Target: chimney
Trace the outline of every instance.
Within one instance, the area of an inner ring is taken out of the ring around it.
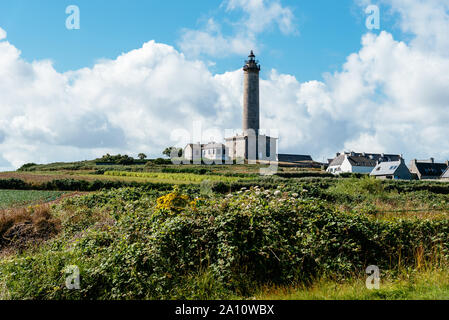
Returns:
[[[434,163],[435,161],[436,160],[432,157],[431,159],[430,157],[430,163]]]
[[[336,154],[336,157],[339,157],[340,155],[340,153],[338,151]]]
[[[448,160],[445,162],[446,166],[448,166],[449,168],[449,160]]]

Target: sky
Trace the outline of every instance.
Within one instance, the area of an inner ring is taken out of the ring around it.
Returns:
[[[136,155],[142,151],[151,157],[159,157],[164,148],[171,145],[181,145],[199,137],[190,137],[194,126],[202,125],[202,141],[223,139],[226,129],[238,130],[241,126],[243,62],[253,49],[261,64],[261,126],[279,133],[279,153],[310,154],[320,162],[342,151],[401,153],[407,159],[433,157],[440,161],[449,159],[448,123],[449,92],[449,3],[445,0],[314,0],[199,0],[195,1],[103,0],[40,1],[16,0],[0,2],[0,170],[11,170],[29,162],[42,163],[91,159],[107,153]],[[366,20],[371,14],[364,11],[370,4],[379,7],[380,29],[367,29]],[[70,4],[79,7],[79,29],[68,29],[66,20],[74,21],[66,9]]]

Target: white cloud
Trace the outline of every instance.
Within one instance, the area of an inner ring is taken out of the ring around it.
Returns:
[[[202,120],[204,130],[213,127],[237,129],[241,128],[242,70],[213,75],[207,68],[208,63],[187,58],[172,47],[150,41],[140,48],[124,54],[113,60],[101,61],[93,67],[66,73],[58,73],[48,61],[27,62],[22,59],[20,51],[6,40],[0,43],[0,169],[12,165],[16,167],[28,162],[70,161],[93,158],[108,152],[136,155],[139,151],[156,157],[167,146],[175,143],[169,139],[174,128],[190,129],[194,120]],[[337,151],[352,149],[356,151],[403,153],[407,158],[432,156],[440,160],[449,159],[449,112],[449,59],[443,43],[427,48],[415,39],[424,36],[417,26],[416,38],[409,43],[397,41],[388,31],[376,35],[368,33],[363,37],[361,50],[349,56],[339,72],[326,75],[325,80],[301,83],[293,76],[272,71],[267,79],[261,80],[261,101],[262,127],[269,129],[278,129],[280,134],[280,151],[312,154],[318,161],[331,156]],[[441,30],[446,30],[447,26],[440,18]]]
[[[239,9],[245,12],[245,17],[239,22],[246,27],[246,30],[252,33],[260,33],[276,24],[283,34],[288,34],[297,32],[296,27],[294,24],[294,16],[292,10],[289,8],[282,6],[280,0],[270,1],[272,0],[228,0],[227,5],[227,11],[239,10]]]
[[[1,28],[0,29],[0,41],[5,39],[7,38],[7,34],[5,30]]]
[[[279,0],[225,0],[220,7],[225,8],[226,12],[235,11],[239,11],[243,13],[242,18],[231,23],[232,32],[228,34],[223,33],[221,24],[213,18],[209,18],[204,26],[198,30],[184,29],[179,44],[182,51],[192,56],[200,56],[202,53],[210,56],[227,56],[231,54],[247,54],[250,49],[260,51],[257,39],[257,35],[265,31],[276,27],[284,34],[296,34],[297,30],[294,21],[295,18],[291,9],[283,6]]]
[[[210,18],[203,30],[191,30],[187,29],[183,30],[182,40],[181,38],[180,46],[183,52],[187,52],[191,56],[200,56],[202,53],[210,56],[227,56],[231,54],[238,54],[243,55],[248,54],[250,48],[257,50],[256,39],[253,33],[246,34],[242,31],[238,31],[238,34],[227,36],[223,35],[220,25],[216,23],[214,19]]]

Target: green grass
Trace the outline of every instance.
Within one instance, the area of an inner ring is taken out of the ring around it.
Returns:
[[[262,290],[255,297],[260,300],[449,300],[449,279],[447,270],[431,270],[427,271],[415,271],[408,273],[404,273],[396,279],[381,279],[380,289],[366,289],[365,278],[350,279],[344,282],[333,281],[328,279],[318,280],[308,287],[304,286],[295,288],[267,288]]]
[[[189,173],[173,173],[151,172],[138,172],[116,171],[108,171],[104,173],[104,175],[110,177],[131,178],[135,179],[136,178],[140,179],[146,182],[171,183],[180,184],[199,184],[206,180],[213,182],[219,181],[226,182],[235,182],[245,180],[249,180],[249,178],[233,177],[222,176],[216,175],[204,175]]]
[[[6,209],[21,206],[39,203],[53,201],[59,198],[64,192],[50,191],[31,191],[9,190],[0,190],[0,209]]]

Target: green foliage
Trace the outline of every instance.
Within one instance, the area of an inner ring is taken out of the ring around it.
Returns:
[[[36,254],[2,261],[0,265],[0,281],[6,285],[13,299],[126,299],[221,298],[235,295],[248,296],[260,285],[306,283],[317,277],[328,275],[344,279],[361,272],[370,264],[378,265],[382,270],[395,270],[401,266],[415,266],[418,257],[422,263],[436,259],[442,263],[449,258],[449,220],[400,220],[392,222],[379,221],[360,213],[343,213],[324,201],[309,196],[310,190],[292,190],[291,185],[269,190],[260,187],[242,190],[225,196],[211,196],[176,213],[156,209],[157,199],[167,194],[160,191],[130,188],[107,191],[68,200],[55,207],[55,214],[61,221],[62,233],[59,238],[49,243]],[[64,268],[68,265],[78,265],[81,272],[81,290],[75,292],[64,289]],[[378,190],[375,183],[365,181],[360,183],[364,193]]]
[[[62,192],[48,191],[42,191],[8,190],[0,190],[0,209],[5,209],[7,208],[21,206],[44,202],[49,202],[57,199],[63,194]]]
[[[162,154],[170,158],[175,157],[182,157],[183,152],[183,148],[169,147],[162,152]]]
[[[129,155],[120,155],[122,154],[115,155],[111,155],[107,154],[102,157],[103,158],[97,159],[97,162],[104,163],[112,164],[129,165],[134,163],[134,159],[133,158],[128,156]]]
[[[171,160],[169,159],[158,158],[154,160],[147,164],[149,165],[153,164],[160,165],[167,165],[172,164]]]
[[[30,169],[38,165],[34,163],[28,163],[23,165],[17,170],[20,171],[30,171]]]
[[[176,173],[154,172],[139,172],[117,171],[109,171],[104,173],[104,175],[108,176],[129,177],[133,177],[147,179],[164,182],[171,183],[180,183],[184,182],[191,183],[200,183],[205,180],[215,181],[230,182],[236,182],[242,180],[248,180],[248,178],[231,177],[216,175],[210,175],[186,173]]]
[[[324,172],[316,171],[310,171],[290,172],[283,172],[279,171],[281,172],[276,173],[277,176],[285,178],[298,178],[311,177],[332,178],[336,177],[333,174]]]

